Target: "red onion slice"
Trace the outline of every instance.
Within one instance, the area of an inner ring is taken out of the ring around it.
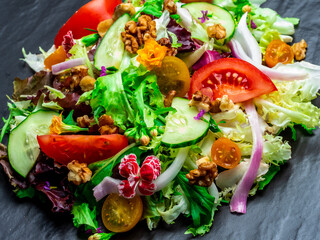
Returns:
[[[252,153],[250,161],[250,165],[247,171],[239,183],[231,200],[230,205],[230,211],[240,213],[246,213],[246,204],[248,195],[251,188],[257,175],[260,164],[263,151],[263,138],[261,130],[259,126],[259,121],[255,106],[251,100],[246,102],[245,103],[245,108],[252,130],[253,140],[253,144]]]
[[[85,58],[76,58],[78,59],[73,59],[60,63],[56,64],[52,66],[52,74],[55,75],[56,75],[65,70],[70,68],[85,64]]]

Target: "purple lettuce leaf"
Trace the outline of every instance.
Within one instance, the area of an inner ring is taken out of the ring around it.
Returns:
[[[19,78],[15,78],[13,83],[14,87],[14,91],[12,96],[13,100],[20,100],[22,94],[23,95],[32,95],[37,94],[38,91],[44,88],[44,85],[52,86],[53,80],[52,74],[49,72],[43,71],[41,71],[34,74],[34,75],[23,80]]]
[[[196,48],[196,46],[194,42],[191,38],[191,33],[187,30],[186,29],[181,27],[174,19],[171,19],[167,27],[167,30],[173,33],[177,36],[178,40],[177,42],[181,44],[183,45],[177,49],[179,53],[186,52],[190,52],[195,50]]]
[[[208,64],[216,60],[223,58],[230,57],[231,55],[231,53],[221,53],[221,55],[218,51],[214,50],[207,50],[203,55],[192,67],[194,71],[195,71]]]

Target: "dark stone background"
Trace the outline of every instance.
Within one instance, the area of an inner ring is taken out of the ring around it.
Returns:
[[[200,239],[262,239],[266,240],[303,239],[320,239],[319,223],[320,217],[320,182],[319,178],[320,170],[319,141],[320,133],[318,129],[313,136],[308,136],[299,131],[297,141],[292,143],[293,150],[292,159],[281,171],[267,188],[248,201],[247,211],[245,215],[230,214],[228,206],[224,206],[217,212],[211,232]],[[0,81],[1,86],[0,91],[1,116],[7,117],[8,113],[6,106],[7,99],[5,94],[12,95],[12,81],[17,76],[23,78],[29,76],[32,72],[23,62],[18,59],[22,57],[21,48],[25,47],[26,51],[37,52],[39,45],[46,50],[53,44],[53,40],[58,30],[74,11],[88,0],[67,1],[63,0],[0,0]],[[0,239],[20,240],[43,239],[81,239],[77,231],[73,226],[71,217],[52,215],[50,211],[41,204],[30,200],[19,200],[12,191],[6,177],[0,170]],[[302,37],[308,42],[307,60],[316,64],[320,64],[319,44],[320,22],[320,0],[285,0],[281,1],[271,0],[264,5],[273,8],[284,17],[299,17],[301,22],[295,35],[295,40],[300,41]],[[176,224],[168,226],[162,223],[158,229],[151,232],[147,229],[145,222],[139,223],[138,227],[124,235],[118,235],[113,239],[191,239],[191,235],[183,235],[188,223],[184,218],[179,218]],[[319,99],[316,104],[320,106]]]

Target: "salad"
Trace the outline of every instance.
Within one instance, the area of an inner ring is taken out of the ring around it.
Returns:
[[[231,211],[245,213],[247,195],[263,189],[290,157],[290,145],[277,133],[286,128],[291,128],[294,134],[294,124],[299,124],[309,131],[319,125],[319,110],[309,102],[315,98],[318,90],[317,75],[318,67],[305,63],[297,63],[279,64],[273,69],[262,66],[262,60],[269,65],[268,48],[273,43],[289,41],[297,19],[283,19],[275,15],[276,29],[269,28],[270,23],[263,22],[259,17],[263,10],[253,3],[233,6],[224,1],[216,3],[225,7],[228,11],[215,5],[203,3],[181,5],[176,3],[176,14],[170,7],[164,12],[161,1],[148,1],[140,8],[135,8],[135,13],[120,14],[100,41],[101,31],[83,37],[79,40],[75,39],[72,32],[65,32],[62,45],[36,56],[24,52],[25,60],[37,73],[25,81],[15,79],[13,101],[9,102],[10,114],[2,133],[9,132],[8,162],[4,154],[2,163],[19,197],[37,196],[41,192],[53,202],[52,211],[72,211],[76,227],[97,237],[112,237],[112,233],[102,233],[96,221],[102,207],[102,215],[108,216],[104,211],[113,211],[118,206],[108,207],[113,199],[133,204],[138,213],[126,213],[135,216],[143,213],[138,208],[144,208],[143,217],[147,222],[149,228],[154,228],[162,218],[166,223],[172,223],[180,214],[189,216],[191,223],[186,233],[202,235],[210,230],[215,209],[222,204],[230,204]],[[136,37],[136,46],[132,37],[141,31],[144,19],[149,24],[146,30],[151,30],[154,23],[156,31],[143,32],[143,38]],[[135,32],[131,28],[130,20],[136,17],[141,29]],[[115,232],[128,230],[111,228],[109,219],[103,218],[104,225]],[[243,86],[235,89],[236,84],[227,80],[230,76],[237,79]],[[21,151],[10,150],[11,143],[20,144]],[[216,17],[224,23],[220,26],[209,21]],[[227,155],[220,161],[219,151],[226,151]],[[188,71],[192,74],[191,80],[182,74]],[[98,144],[107,142],[109,146],[101,148]],[[165,36],[157,41],[151,36],[156,33],[156,37]],[[170,78],[171,68],[176,75]],[[211,12],[217,12],[219,16],[213,16]],[[215,79],[207,79],[210,73]],[[208,29],[215,26],[212,34]],[[186,92],[191,101],[185,99]],[[147,34],[151,39],[143,39]],[[265,54],[263,60],[260,51]],[[107,201],[102,200],[108,194]]]

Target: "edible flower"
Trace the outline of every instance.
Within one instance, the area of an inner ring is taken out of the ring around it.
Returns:
[[[201,20],[201,23],[205,23],[208,19],[209,21],[208,12],[209,11],[205,11],[201,10],[201,13],[204,15],[200,18],[197,19]]]
[[[255,21],[251,20],[251,27],[252,29],[256,29],[257,27],[257,25],[253,22]]]
[[[138,190],[141,195],[152,195],[156,187],[154,180],[157,179],[161,172],[161,167],[160,162],[158,158],[154,156],[148,156],[144,161],[140,169],[137,162],[137,158],[135,154],[130,154],[123,157],[119,166],[119,172],[121,176],[128,179],[120,182],[118,188],[120,195],[126,198],[133,198],[136,194]]]
[[[101,66],[101,70],[100,77],[108,75],[106,73],[106,67],[105,66]]]
[[[138,54],[137,61],[143,65],[149,70],[151,70],[155,67],[161,67],[162,61],[166,55],[167,51],[167,47],[159,45],[154,39],[150,39],[145,42],[144,48],[137,51]]]
[[[71,125],[65,124],[62,120],[62,113],[58,116],[53,116],[51,125],[49,127],[49,133],[52,134],[58,134],[58,135],[62,133],[76,133],[82,131],[88,131],[88,128],[81,128],[75,125]]]
[[[197,114],[198,115],[193,118],[196,120],[201,120],[201,119],[206,112],[204,111],[206,110],[199,110],[201,111]]]

